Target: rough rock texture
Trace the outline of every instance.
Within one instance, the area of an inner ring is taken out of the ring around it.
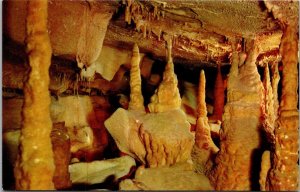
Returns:
[[[171,56],[172,46],[172,39],[169,37],[167,37],[167,46],[168,56],[167,54],[168,61],[166,65],[165,70],[163,75],[163,79],[155,93],[151,98],[151,102],[148,106],[150,112],[164,112],[170,110],[176,109],[180,109],[181,103],[181,99],[177,85],[178,85],[178,82],[176,74],[174,72],[174,66],[173,61]]]
[[[190,158],[191,152],[192,147],[194,143],[193,141],[194,137],[189,130],[190,129],[190,125],[186,119],[185,114],[180,110],[170,110],[170,111],[158,113],[151,113],[146,115],[141,121],[142,123],[140,127],[140,137],[145,147],[146,151],[146,162],[149,167],[154,167],[166,165],[172,165],[178,162],[184,162]]]
[[[177,162],[185,161],[190,158],[190,152],[193,145],[193,136],[189,131],[189,123],[187,122],[185,114],[180,110],[173,110],[168,112],[143,114],[137,112],[127,111],[121,108],[119,108],[105,123],[105,125],[117,144],[119,149],[123,152],[130,155],[151,167],[166,165],[171,165]]]
[[[268,190],[298,190],[299,175],[298,156],[299,141],[298,139],[299,135],[298,131],[299,123],[298,111],[297,107],[298,101],[298,95],[297,91],[298,87],[298,30],[298,2],[265,2],[268,9],[273,12],[274,17],[278,19],[281,23],[283,31],[280,47],[280,52],[282,56],[283,69],[282,74],[282,92],[277,125],[275,129],[275,151],[272,152],[271,157],[271,169],[269,172],[266,188]]]
[[[44,1],[32,1],[28,2],[28,9],[26,27],[27,25],[27,51],[29,58],[29,64],[31,67],[29,78],[26,83],[24,89],[25,100],[23,108],[23,123],[21,131],[20,144],[20,153],[18,157],[14,171],[16,182],[16,190],[48,190],[55,189],[52,180],[55,168],[52,148],[50,136],[52,125],[49,108],[50,104],[50,95],[48,90],[49,82],[49,75],[48,71],[51,63],[51,49],[50,40],[48,35],[47,22],[48,10],[47,1],[43,0]]]
[[[115,181],[116,180],[126,175],[130,172],[131,167],[136,165],[134,159],[128,156],[125,156],[117,158],[99,161],[95,161],[88,163],[83,162],[79,163],[70,164],[69,169],[71,180],[73,184],[99,184],[104,182],[108,177],[113,177]]]
[[[246,58],[243,54],[239,56],[237,51],[234,51],[232,57],[232,65],[229,76],[228,84],[227,103],[225,107],[225,112],[223,116],[223,121],[222,128],[220,131],[220,150],[216,157],[214,169],[209,174],[211,182],[214,184],[216,190],[251,190],[251,167],[252,157],[254,150],[258,148],[260,144],[260,138],[259,129],[261,125],[260,121],[261,113],[262,94],[263,88],[256,66],[256,59],[258,55],[258,47],[254,42]]]
[[[201,174],[196,174],[193,169],[193,165],[187,161],[186,163],[182,163],[176,164],[170,167],[149,168],[139,167],[136,172],[135,178],[132,180],[128,180],[130,179],[125,180],[120,183],[120,190],[213,190],[213,189],[209,182],[208,178]]]
[[[193,148],[192,158],[195,163],[196,169],[199,173],[205,174],[208,169],[209,169],[207,164],[210,159],[211,161],[212,155],[213,155],[217,153],[219,149],[218,148],[214,143],[211,137],[210,128],[210,126],[208,122],[206,105],[205,100],[205,86],[206,82],[205,77],[203,69],[200,74],[199,82],[198,95],[197,120],[196,124],[195,137],[195,144]]]

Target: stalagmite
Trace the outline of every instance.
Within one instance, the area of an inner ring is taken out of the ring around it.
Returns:
[[[171,44],[169,42],[168,61],[169,61],[164,72],[164,79],[153,97],[155,102],[149,104],[150,113],[140,113],[140,110],[136,111],[132,110],[126,110],[119,108],[110,118],[105,121],[105,125],[109,132],[115,140],[120,150],[125,153],[135,158],[148,167],[152,167],[169,166],[180,162],[184,162],[191,158],[191,151],[194,141],[194,137],[190,131],[190,125],[185,114],[180,108],[181,100],[177,86],[177,79],[173,67],[170,48]],[[137,69],[135,72],[130,75],[137,75]],[[135,84],[131,83],[131,87]],[[175,102],[171,100],[175,98]]]
[[[263,112],[264,112],[264,120],[263,122],[264,130],[266,133],[267,138],[269,139],[270,143],[274,143],[275,139],[274,134],[274,129],[276,117],[276,112],[274,109],[274,103],[273,90],[271,86],[269,70],[269,68],[268,64],[266,64],[264,74],[264,81],[263,81],[265,93],[264,95],[265,101]]]
[[[212,155],[218,152],[218,148],[214,143],[211,137],[210,128],[209,124],[208,123],[207,112],[205,98],[205,85],[206,83],[204,71],[202,70],[200,74],[199,82],[198,95],[198,104],[197,111],[198,115],[196,124],[195,143],[193,150],[192,156],[194,161],[195,162],[197,171],[201,173],[204,173],[209,169],[206,164],[207,164]]]
[[[260,175],[259,184],[260,182],[260,190],[262,191],[266,191],[266,181],[268,173],[269,169],[270,171],[271,166],[270,155],[270,151],[265,151],[262,156],[261,168]]]
[[[131,61],[130,80],[130,88],[131,90],[130,95],[129,110],[135,110],[144,111],[144,101],[141,90],[141,84],[140,65],[140,61],[139,50],[137,44],[134,44],[133,51],[132,59]]]
[[[50,190],[54,189],[54,185],[52,181],[55,167],[54,165],[53,154],[50,136],[52,125],[49,108],[50,102],[50,95],[48,90],[49,82],[49,71],[48,71],[51,61],[51,47],[47,27],[47,8],[48,1],[44,0],[34,0],[28,2],[27,29],[27,52],[29,56],[29,64],[31,67],[29,78],[24,88],[25,102],[23,108],[23,125],[21,130],[20,147],[19,145],[20,152],[16,164],[14,172],[16,181],[16,190]]]
[[[148,106],[150,112],[160,112],[169,111],[175,109],[180,109],[181,103],[181,99],[177,85],[178,85],[178,82],[176,74],[174,72],[174,67],[173,60],[171,56],[172,44],[172,39],[169,37],[167,41],[167,50],[168,55],[167,57],[168,61],[166,65],[165,70],[163,75],[163,79],[161,83],[155,93],[151,98],[151,102]]]
[[[261,108],[263,92],[263,88],[256,65],[256,61],[259,51],[257,45],[252,41],[253,44],[244,63],[244,54],[238,54],[234,45],[233,47],[232,64],[231,69],[229,74],[228,87],[227,103],[224,111],[222,128],[220,131],[220,149],[215,160],[216,165],[209,174],[210,180],[214,185],[216,190],[251,190],[251,177],[252,161],[255,155],[254,151],[260,146],[260,126]]]
[[[208,119],[218,120],[222,121],[222,117],[224,106],[224,101],[225,97],[224,92],[224,87],[221,70],[221,64],[219,63],[217,63],[217,75],[215,83],[214,92],[214,106],[213,115]]]
[[[298,103],[298,95],[297,91],[298,87],[298,2],[265,2],[267,8],[273,12],[274,17],[280,21],[283,32],[280,47],[280,52],[282,56],[283,71],[282,72],[282,92],[278,118],[277,123],[277,127],[275,127],[275,151],[273,151],[271,155],[272,159],[271,163],[272,167],[269,173],[266,188],[268,190],[281,191],[298,190],[299,180],[298,154],[299,140],[299,117],[297,105]],[[282,3],[286,6],[279,7],[276,3]]]

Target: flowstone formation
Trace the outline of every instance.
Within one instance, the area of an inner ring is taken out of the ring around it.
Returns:
[[[181,100],[177,86],[177,79],[173,69],[173,63],[171,59],[170,40],[168,46],[168,62],[165,70],[163,79],[159,87],[156,91],[149,105],[149,109],[150,113],[146,113],[131,102],[136,103],[134,99],[138,97],[131,97],[129,106],[132,106],[128,111],[120,108],[105,122],[105,125],[117,144],[121,151],[135,158],[147,167],[144,171],[140,171],[136,176],[136,180],[130,182],[149,183],[149,176],[142,175],[157,170],[158,177],[162,177],[166,174],[172,174],[172,167],[179,163],[185,163],[191,159],[191,151],[194,144],[194,137],[190,130],[190,126],[185,114],[180,108]],[[181,173],[184,169],[180,169],[176,168],[179,176],[171,182],[183,180],[183,182],[185,177],[189,177],[200,180],[191,167],[186,175]],[[138,189],[158,189],[157,187],[150,185],[147,187],[138,187]],[[131,77],[136,77],[138,70],[131,70]],[[123,184],[123,189],[129,189],[133,187],[124,187],[130,181],[125,180]],[[131,87],[131,94],[136,94],[141,92]],[[191,189],[203,189],[198,184]],[[171,96],[174,100],[170,102],[167,96]],[[173,189],[184,189],[175,185]],[[141,84],[137,80],[134,85]],[[171,189],[167,186],[166,189]]]

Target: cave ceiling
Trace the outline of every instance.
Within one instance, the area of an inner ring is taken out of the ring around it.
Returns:
[[[277,58],[282,32],[278,22],[266,8],[264,2],[258,1],[178,1],[162,0],[140,1],[49,1],[49,10],[48,27],[54,56],[70,59],[74,61],[78,58],[79,42],[82,37],[82,26],[87,26],[86,44],[84,49],[87,59],[83,63],[88,66],[99,58],[102,48],[111,47],[125,52],[131,51],[133,44],[137,42],[141,52],[154,59],[165,60],[166,56],[165,37],[170,35],[173,39],[173,48],[172,53],[175,63],[209,66],[214,66],[218,62],[222,64],[229,64],[231,52],[230,39],[238,39],[244,44],[251,39],[257,39],[260,43],[260,60]],[[4,35],[21,46],[25,41],[25,31],[26,1],[6,1],[4,5]]]

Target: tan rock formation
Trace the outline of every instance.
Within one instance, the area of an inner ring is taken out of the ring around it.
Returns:
[[[273,90],[271,85],[270,78],[269,68],[268,64],[266,64],[264,74],[264,82],[263,80],[264,88],[264,94],[265,102],[263,112],[264,119],[263,124],[264,130],[266,133],[267,138],[268,138],[270,143],[274,143],[275,139],[274,132],[275,122],[277,114],[277,110],[276,112],[274,108],[275,107],[273,94]]]
[[[207,114],[205,99],[205,85],[206,83],[204,71],[202,70],[200,74],[199,82],[198,95],[198,104],[197,111],[198,115],[196,124],[195,139],[195,144],[193,150],[193,154],[192,156],[196,166],[196,170],[200,173],[205,174],[208,169],[207,164],[209,160],[211,160],[212,155],[217,153],[219,149],[218,148],[214,143],[211,137],[210,128],[208,121]]]
[[[174,165],[170,167],[166,167],[150,168],[139,167],[133,180],[128,180],[130,179],[125,180],[120,183],[120,190],[213,190],[213,188],[210,184],[208,179],[205,175],[201,174],[197,174],[194,172],[192,163],[186,162],[188,163],[179,163]]]
[[[48,8],[46,0],[40,1],[29,1],[28,3],[27,24],[27,52],[29,56],[29,64],[31,67],[29,78],[24,88],[25,100],[23,108],[23,125],[21,130],[20,145],[20,153],[17,160],[14,172],[16,181],[16,190],[50,190],[55,188],[52,180],[55,168],[51,143],[50,134],[52,127],[49,108],[50,102],[50,95],[48,90],[49,82],[49,75],[48,71],[51,61],[51,49],[50,40],[48,35],[47,24]]]
[[[272,159],[271,161],[272,167],[269,173],[266,188],[268,190],[298,190],[299,175],[298,156],[299,141],[298,139],[299,135],[298,131],[299,121],[297,105],[298,103],[298,95],[297,91],[298,87],[298,72],[297,74],[298,59],[298,2],[269,2],[265,2],[268,9],[273,12],[274,17],[280,21],[283,32],[280,47],[280,52],[282,56],[283,69],[282,74],[282,92],[277,125],[275,129],[275,151],[273,151],[271,155]]]
[[[135,162],[134,159],[128,156],[124,156],[122,157],[99,161],[94,161],[89,163],[83,162],[71,164],[70,163],[69,168],[71,179],[73,184],[99,184],[105,182],[105,180],[109,177],[113,177],[115,181],[129,173],[132,166],[135,166]]]
[[[132,58],[131,62],[130,79],[130,86],[131,90],[130,95],[129,110],[133,110],[144,111],[144,101],[141,90],[141,83],[140,64],[140,59],[139,50],[137,44],[135,44],[133,48]]]
[[[141,126],[140,131],[140,137],[145,147],[146,151],[146,158],[147,166],[152,167],[162,166],[166,165],[170,166],[178,162],[184,162],[190,158],[191,152],[192,147],[194,143],[194,137],[189,130],[190,126],[183,111],[179,110],[171,110],[166,112],[156,113],[152,113],[148,114],[143,117]]]
[[[260,183],[260,190],[262,191],[266,191],[266,186],[267,176],[269,171],[271,167],[270,152],[271,151],[265,151],[262,156],[261,167],[259,183]]]
[[[177,79],[174,73],[173,65],[171,55],[171,46],[169,41],[168,56],[168,63],[164,75],[164,79],[152,99],[152,103],[149,104],[149,109],[150,113],[146,114],[139,108],[134,108],[138,110],[131,110],[127,111],[119,108],[109,119],[105,121],[105,125],[108,130],[116,142],[120,150],[125,153],[130,155],[150,167],[154,167],[166,165],[172,165],[178,162],[183,162],[189,159],[191,151],[194,141],[193,136],[190,131],[190,125],[187,120],[187,118],[183,111],[179,109],[181,100],[177,86]],[[140,86],[137,86],[137,89],[133,93],[142,97],[140,91]],[[140,70],[135,69],[131,75],[139,76],[136,74]],[[140,85],[137,80],[137,84],[131,83],[131,89],[138,84]],[[139,105],[141,105],[141,99],[138,99]]]
[[[67,130],[63,123],[57,123],[53,125],[53,128],[51,132],[51,140],[53,152],[54,154],[55,170],[53,178],[53,182],[56,189],[66,189],[71,187],[72,185],[68,168],[71,159],[70,144],[70,138],[67,133]]]
[[[278,61],[275,61],[272,65],[271,67],[272,77],[271,83],[273,92],[273,98],[274,108],[275,116],[275,120],[277,120],[278,116],[279,105],[278,94],[278,86],[280,79],[280,77],[278,69]]]
[[[180,109],[181,103],[181,99],[177,85],[178,85],[178,82],[176,74],[174,72],[174,66],[173,61],[171,56],[172,46],[172,39],[169,37],[167,37],[167,54],[168,52],[167,59],[168,59],[163,76],[163,79],[155,93],[151,98],[151,102],[148,106],[150,112],[162,112],[171,110],[176,109]]]
[[[215,162],[216,164],[214,168],[209,174],[210,180],[214,185],[216,190],[251,190],[251,184],[250,180],[252,156],[253,151],[259,147],[260,143],[260,138],[259,129],[261,125],[260,121],[261,113],[262,93],[263,87],[256,66],[256,59],[258,55],[258,46],[254,43],[251,48],[244,63],[245,58],[242,54],[238,55],[238,52],[233,52],[232,59],[232,66],[229,74],[228,87],[227,103],[225,107],[225,112],[223,116],[223,121],[222,128],[220,131],[220,150],[216,157]]]

